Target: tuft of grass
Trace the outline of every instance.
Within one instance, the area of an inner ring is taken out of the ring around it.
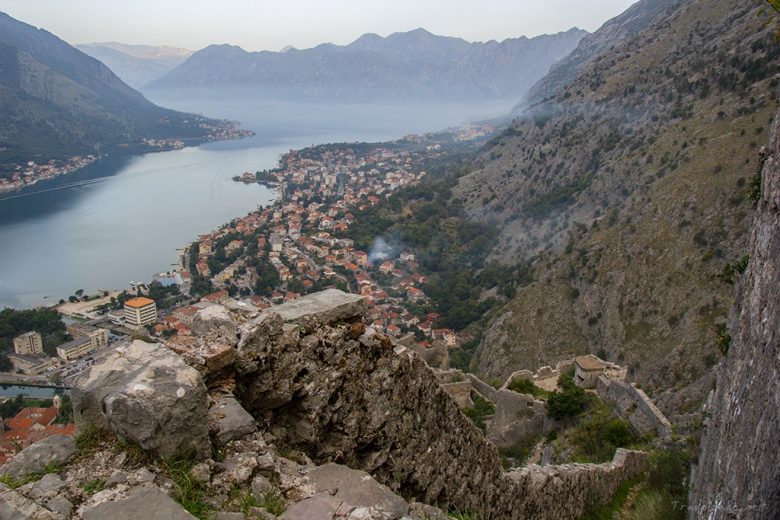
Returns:
[[[113,446],[114,453],[125,452],[126,456],[126,462],[132,465],[146,465],[154,460],[153,454],[143,449],[140,445],[133,441],[127,440],[120,440]]]
[[[262,505],[255,499],[251,492],[247,491],[241,499],[240,506],[242,512],[248,517],[250,513],[250,509],[253,507],[258,507]]]
[[[0,477],[0,483],[1,483],[13,489],[20,487],[28,483],[37,481],[41,478],[41,474],[31,474],[17,479],[7,474],[2,474]]]
[[[270,513],[277,516],[281,515],[285,511],[287,506],[283,498],[279,495],[273,491],[269,491],[264,497],[262,506]]]
[[[94,494],[103,490],[105,486],[105,482],[101,479],[94,479],[87,482],[83,485],[83,489],[86,494],[90,495]]]
[[[79,455],[92,451],[104,437],[104,432],[94,424],[90,423],[74,438]]]
[[[456,510],[448,513],[450,517],[456,520],[482,520],[477,514],[472,512],[462,511],[456,508]]]
[[[187,511],[197,518],[203,520],[207,520],[210,509],[205,500],[206,496],[204,485],[201,481],[195,478],[191,474],[191,470],[194,465],[193,460],[175,460],[171,461],[163,461],[162,466],[170,478],[174,481],[176,488],[175,487],[174,497]]]

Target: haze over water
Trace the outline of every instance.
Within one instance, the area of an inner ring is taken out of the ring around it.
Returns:
[[[290,149],[330,142],[379,141],[399,138],[406,134],[433,131],[481,117],[507,112],[514,103],[510,100],[456,105],[319,105],[231,100],[214,102],[152,99],[171,108],[238,120],[258,134],[252,139],[216,143],[175,151],[131,157],[114,156],[100,161],[76,173],[36,185],[32,190],[0,200],[0,306],[21,308],[54,303],[82,288],[89,292],[99,289],[124,289],[130,281],[149,281],[156,272],[169,270],[179,257],[176,249],[184,247],[196,237],[274,200],[275,194],[265,187],[232,182],[232,175],[275,167],[280,155]]]

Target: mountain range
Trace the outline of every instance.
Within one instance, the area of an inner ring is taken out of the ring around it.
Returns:
[[[145,92],[172,90],[183,93],[244,90],[256,97],[293,99],[338,100],[441,100],[518,99],[556,63],[574,49],[588,32],[574,28],[566,32],[530,38],[525,37],[481,43],[471,43],[459,38],[437,36],[423,29],[381,37],[375,34],[366,34],[348,45],[322,44],[314,48],[302,50],[290,48],[280,52],[247,52],[239,47],[227,45],[213,45],[197,52],[179,66],[161,78],[146,85]]]
[[[61,160],[69,157],[123,148],[134,149],[145,139],[205,139],[219,122],[201,117],[169,110],[156,106],[123,82],[103,63],[86,55],[50,33],[16,20],[0,12],[0,164],[3,170],[31,161]]]
[[[192,54],[192,50],[166,46],[131,45],[114,42],[106,42],[104,43],[92,43],[76,45],[77,49],[107,65],[112,71],[126,83],[133,88],[140,89],[148,83],[163,76],[185,61]]]

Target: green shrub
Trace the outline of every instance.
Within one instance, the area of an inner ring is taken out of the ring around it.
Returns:
[[[526,379],[514,379],[507,388],[518,393],[532,395],[538,398],[547,398],[550,393],[540,388],[533,383],[533,381]]]
[[[574,383],[572,375],[561,375],[558,384],[560,391],[556,391],[549,394],[546,405],[548,414],[553,420],[561,420],[570,419],[579,415],[584,410],[587,403],[587,398],[584,390]]]
[[[651,487],[668,493],[677,497],[683,497],[681,502],[684,502],[688,492],[687,485],[687,479],[690,472],[690,468],[692,461],[692,457],[689,452],[682,450],[665,450],[652,453],[649,460],[650,468],[648,472],[648,482]]]
[[[499,453],[502,458],[502,465],[506,468],[523,464],[528,460],[532,453],[541,436],[530,435],[520,439],[518,442],[511,446],[503,448],[499,448]]]
[[[493,405],[477,394],[473,394],[472,399],[474,403],[474,406],[463,410],[464,415],[473,421],[476,426],[485,431],[486,425],[483,417],[493,415],[495,412],[495,408]]]

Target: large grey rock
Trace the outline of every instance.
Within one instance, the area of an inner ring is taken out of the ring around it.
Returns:
[[[29,446],[16,455],[12,460],[0,467],[0,475],[8,475],[16,479],[32,474],[42,472],[49,464],[67,464],[75,455],[77,450],[76,445],[72,437],[64,435],[55,435],[42,440]]]
[[[74,506],[68,499],[61,495],[59,495],[45,502],[46,507],[50,510],[65,516],[65,517],[69,519],[74,509]]]
[[[340,320],[345,320],[359,315],[365,311],[366,307],[365,301],[362,296],[346,293],[336,289],[329,289],[324,291],[315,293],[281,305],[273,307],[270,311],[279,315],[286,322],[294,322],[306,328],[312,328],[324,324],[334,323]]]
[[[233,440],[239,439],[256,431],[257,427],[254,419],[238,402],[234,397],[223,397],[213,404],[209,411],[209,416],[212,421],[216,422],[218,429],[215,437],[218,445],[223,446]]]
[[[45,475],[33,485],[28,494],[29,497],[36,501],[41,502],[46,499],[53,498],[66,484],[58,475],[52,474]]]
[[[80,431],[91,423],[103,429],[111,429],[120,437],[131,441],[163,458],[190,456],[205,458],[210,452],[207,421],[202,420],[208,408],[206,389],[197,370],[190,367],[176,354],[161,345],[135,341],[129,347],[118,349],[78,379],[72,391],[74,413],[77,427]]]
[[[26,498],[12,489],[0,483],[0,519],[5,520],[59,520],[65,517],[51,512],[31,500]]]
[[[226,337],[235,337],[238,329],[236,324],[233,319],[229,310],[225,307],[221,305],[212,305],[198,311],[193,318],[192,329],[199,335],[216,332],[218,330]]]
[[[289,507],[280,518],[283,520],[332,520],[342,504],[342,501],[333,496],[328,493],[321,493],[296,503]]]
[[[317,493],[332,492],[336,490],[334,497],[344,503],[354,507],[372,508],[385,514],[392,518],[400,518],[408,512],[408,505],[405,500],[394,493],[387,487],[379,483],[365,472],[351,469],[345,466],[331,463],[313,469],[307,475],[309,482]]]
[[[163,491],[155,486],[147,486],[134,489],[126,499],[100,503],[93,507],[85,508],[82,513],[83,520],[192,520],[196,519]]]

